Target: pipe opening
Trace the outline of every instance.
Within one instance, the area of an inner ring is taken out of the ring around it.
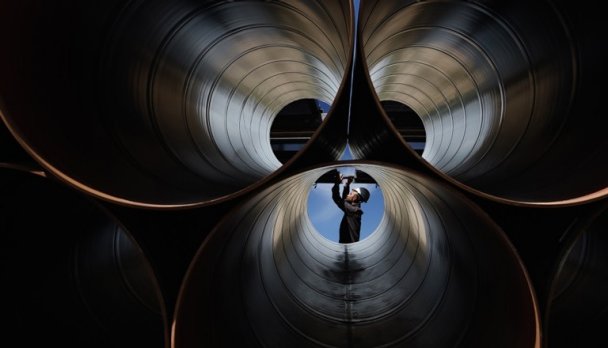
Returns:
[[[286,106],[274,117],[270,130],[270,143],[274,154],[279,161],[284,164],[301,150],[308,142],[324,120],[329,109],[329,105],[323,101],[312,99],[302,99],[290,103]]]
[[[393,125],[405,142],[409,145],[411,149],[419,155],[423,157],[426,143],[426,128],[430,126],[429,123],[431,123],[429,119],[422,119],[412,108],[401,102],[393,100],[381,100],[381,106]]]
[[[605,135],[594,129],[606,127],[606,119],[594,116],[601,112],[592,82],[603,69],[596,56],[602,50],[595,37],[595,20],[580,20],[592,16],[589,9],[559,1],[555,4],[548,2],[529,3],[521,1],[505,3],[498,1],[434,1],[412,2],[367,0],[362,2],[359,21],[360,44],[376,96],[380,102],[397,101],[407,105],[422,118],[427,133],[426,144],[422,157],[436,170],[476,191],[509,200],[534,203],[553,203],[585,201],[607,194],[606,183],[607,167],[597,165],[606,162],[606,153],[595,146],[606,149]]]
[[[203,2],[155,0],[143,2],[86,4],[69,0],[56,7],[37,6],[35,1],[2,5],[0,20],[13,28],[4,32],[7,55],[0,60],[2,114],[10,128],[27,146],[36,159],[52,173],[77,187],[102,198],[132,205],[155,206],[178,206],[202,204],[223,199],[263,180],[281,167],[268,139],[273,119],[284,107],[297,100],[316,99],[332,104],[336,98],[352,56],[352,15],[349,1],[322,2],[260,1],[207,1]]]
[[[0,329],[3,337],[11,339],[17,346],[30,347],[50,346],[99,348],[144,346],[164,348],[168,341],[168,327],[163,299],[154,273],[144,253],[134,239],[124,228],[92,202],[56,186],[48,179],[22,171],[0,168],[0,228],[3,240],[0,244],[1,274],[3,281],[0,294],[5,301],[4,313],[5,319]]]
[[[329,241],[340,243],[348,239],[350,243],[364,240],[374,234],[377,230],[384,215],[384,199],[382,190],[374,179],[368,174],[353,167],[341,167],[325,173],[318,178],[308,192],[307,203],[307,213],[315,232]],[[362,212],[357,219],[358,213],[349,210],[348,217],[344,221],[345,226],[349,226],[349,221],[355,223],[352,229],[354,234],[359,236],[354,242],[349,233],[342,232],[350,229],[342,226],[342,221],[346,213],[341,209],[345,209],[343,199],[355,188],[364,188],[369,195],[366,202],[355,203],[354,206],[360,208]],[[340,173],[345,177],[354,177],[351,183],[346,191],[346,179],[341,181],[337,187],[337,198],[334,199],[332,190],[339,179]]]
[[[296,174],[267,188],[230,213],[229,217],[219,224],[197,253],[184,280],[176,306],[173,341],[176,348],[208,346],[323,346],[334,347],[353,346],[368,347],[391,346],[424,347],[466,346],[471,347],[536,347],[538,319],[531,288],[522,265],[502,232],[482,211],[451,188],[398,168],[369,164],[352,165],[376,179],[384,194],[385,213],[376,233],[358,243],[338,244],[321,237],[310,223],[304,198],[314,182],[327,172],[345,166],[339,163]]]

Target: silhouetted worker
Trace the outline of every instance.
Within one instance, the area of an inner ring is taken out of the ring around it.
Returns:
[[[345,213],[340,223],[339,236],[339,243],[351,243],[359,241],[360,235],[362,210],[360,206],[362,202],[367,202],[370,196],[369,191],[363,187],[354,189],[350,192],[350,184],[353,180],[353,177],[346,177],[347,181],[343,190],[342,196],[339,195],[339,186],[344,178],[340,173],[332,189],[332,198],[336,205]]]

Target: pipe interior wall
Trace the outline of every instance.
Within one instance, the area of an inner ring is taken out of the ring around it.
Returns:
[[[511,2],[489,1],[433,1],[416,2],[363,0],[359,21],[360,45],[377,100],[400,102],[413,109],[422,120],[427,134],[426,143],[422,158],[438,171],[476,191],[509,200],[534,203],[580,202],[606,195],[608,164],[607,140],[602,131],[607,125],[606,118],[596,116],[603,112],[596,92],[591,92],[593,81],[605,74],[596,55],[603,56],[600,42],[593,39],[600,28],[593,8],[569,4],[564,1]],[[361,151],[354,151],[362,158],[366,158],[364,145]]]
[[[10,339],[13,345],[28,347],[56,345],[64,347],[90,347],[94,348],[143,346],[160,348],[168,346],[169,337],[165,306],[153,271],[145,255],[136,242],[124,228],[96,204],[38,174],[2,167],[0,171],[0,228],[2,240],[0,244],[0,273],[3,280],[0,295],[5,305],[3,322],[0,333],[4,340]]]
[[[334,102],[349,68],[352,55],[352,8],[348,1],[202,2],[155,0],[143,2],[118,1],[90,4],[74,1],[62,1],[51,6],[42,0],[0,4],[1,36],[6,54],[0,59],[0,108],[3,119],[25,147],[46,169],[66,182],[101,198],[126,204],[144,206],[188,206],[219,200],[263,180],[282,166],[271,150],[269,134],[273,119],[284,106],[298,99],[318,99],[330,104]]]
[[[601,102],[605,97],[595,81],[608,80],[604,45],[597,35],[605,31],[603,11],[572,1],[425,1],[361,0],[357,49],[354,53],[353,5],[350,0],[270,1],[108,0],[103,2],[26,0],[0,2],[0,118],[10,134],[0,127],[0,163],[0,181],[0,295],[6,302],[7,319],[0,328],[0,338],[18,338],[21,346],[41,347],[55,342],[67,347],[260,347],[264,346],[534,347],[589,346],[603,334],[607,314],[605,211],[582,229],[569,229],[607,197],[608,125]],[[321,237],[308,216],[307,197],[317,178],[346,164],[370,175],[382,188],[385,212],[373,235],[355,244],[337,244]],[[286,105],[298,99],[318,99],[332,105],[329,114],[301,152],[283,166],[273,155],[268,136],[275,116]],[[427,132],[422,159],[405,143],[382,110],[381,101],[403,102],[420,116]],[[348,141],[356,161],[337,163]],[[557,258],[566,229],[574,238]],[[23,168],[30,159],[43,169]]]
[[[476,206],[451,188],[400,168],[376,164],[356,163],[355,167],[373,177],[383,189],[385,213],[375,232],[359,243],[339,244],[323,238],[312,224],[307,213],[307,195],[316,179],[340,165],[320,167],[294,175],[269,187],[242,204],[217,226],[195,257],[183,284],[174,318],[174,343],[176,348],[207,346],[358,346],[367,347],[390,346],[452,346],[535,347],[539,341],[538,319],[532,292],[525,270],[501,230]]]
[[[17,164],[15,163],[26,164],[32,166],[36,165],[35,161],[30,157],[18,143],[14,138],[6,127],[4,123],[0,119],[0,163],[10,163]]]
[[[593,346],[602,340],[608,320],[608,299],[606,295],[608,291],[608,238],[605,232],[608,225],[608,210],[604,209],[603,213],[599,214],[584,229],[570,233],[575,237],[568,243],[564,243],[564,251],[558,261],[557,270],[552,286],[547,318],[545,325],[548,335],[548,346],[556,348],[578,346]]]

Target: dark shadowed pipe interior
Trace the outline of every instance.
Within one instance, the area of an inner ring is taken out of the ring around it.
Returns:
[[[39,167],[36,163],[24,150],[18,143],[10,133],[3,122],[0,119],[0,163],[11,163],[15,164],[28,165],[31,167]]]
[[[608,206],[604,205],[603,213],[598,214],[590,221],[581,222],[582,227],[572,229],[567,235],[564,249],[558,262],[556,275],[551,290],[551,297],[545,324],[547,335],[547,347],[554,348],[579,347],[600,347],[605,345],[605,331],[608,326],[608,233]]]
[[[294,101],[311,97],[332,105],[349,73],[352,57],[353,13],[350,1],[186,1],[153,0],[143,2],[116,0],[92,3],[79,1],[3,1],[0,5],[0,39],[3,53],[0,58],[0,113],[12,132],[33,157],[51,173],[77,188],[104,199],[129,205],[159,207],[199,205],[220,200],[263,180],[282,167],[271,149],[269,134],[273,119],[283,107]],[[346,143],[344,134],[330,141],[329,150],[317,155],[328,160],[337,160]]]
[[[12,345],[22,347],[43,347],[47,346],[105,348],[142,347],[159,348],[168,347],[169,326],[166,319],[166,312],[155,276],[143,252],[127,231],[95,203],[75,192],[58,185],[40,173],[0,166],[0,274],[2,281],[0,296],[3,301],[3,322],[0,326],[0,335]]]
[[[435,170],[476,192],[511,201],[544,204],[568,204],[593,200],[607,195],[608,159],[607,117],[601,117],[605,112],[602,93],[595,83],[606,78],[604,43],[597,34],[604,31],[600,15],[595,7],[567,1],[419,1],[362,0],[358,27],[360,54],[365,70],[361,83],[369,83],[375,93],[375,111],[353,106],[353,110],[364,110],[359,120],[351,121],[351,134],[361,134],[350,142],[356,158],[373,159],[390,148],[372,144],[379,135],[368,134],[375,113],[388,121],[378,101],[395,101],[407,105],[422,119],[426,133],[426,144],[422,156]]]
[[[323,238],[312,225],[307,212],[307,196],[314,182],[323,174],[345,164],[324,166],[302,172],[271,185],[236,208],[216,228],[202,246],[190,267],[181,289],[172,326],[174,347],[456,347],[540,347],[539,320],[533,292],[522,264],[503,233],[484,212],[462,195],[445,185],[397,167],[353,161],[352,166],[374,177],[384,193],[385,211],[377,230],[364,240],[351,244],[339,244]]]

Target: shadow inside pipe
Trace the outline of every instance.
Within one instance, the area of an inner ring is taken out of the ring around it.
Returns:
[[[352,10],[349,0],[325,2],[242,1],[238,2],[153,0],[144,2],[112,1],[93,3],[65,0],[53,7],[38,1],[0,3],[0,41],[4,42],[6,54],[0,56],[0,114],[31,155],[52,175],[99,198],[123,204],[147,207],[179,207],[210,204],[239,194],[275,173],[283,165],[276,157],[268,140],[272,119],[284,106],[295,100],[310,98],[333,103],[338,97],[352,60]],[[344,147],[341,140],[330,139],[327,148]]]
[[[604,111],[598,102],[602,97],[593,82],[605,78],[603,47],[595,36],[601,29],[598,11],[566,1],[528,3],[523,1],[505,3],[500,1],[443,2],[439,1],[415,2],[362,0],[359,21],[359,49],[366,68],[367,81],[377,101],[396,100],[409,106],[424,120],[427,136],[423,159],[437,172],[476,192],[496,198],[528,203],[561,204],[584,202],[605,196],[608,192],[605,179],[608,173],[606,145],[606,118],[596,116]],[[356,152],[360,159],[374,159],[396,147],[373,143],[385,135],[381,129],[363,140]],[[363,116],[356,123],[356,133],[366,133],[366,123]]]
[[[286,163],[301,150],[311,138],[326,117],[329,107],[325,102],[313,99],[301,99],[290,103],[286,106],[275,116],[270,129],[270,142],[273,152],[276,157],[282,164]]]
[[[163,302],[155,276],[144,254],[128,232],[96,205],[68,189],[59,187],[48,179],[19,170],[0,168],[0,228],[2,241],[0,245],[0,272],[3,280],[0,295],[5,302],[3,323],[0,329],[0,334],[6,339],[10,337],[14,345],[25,347],[40,347],[54,345],[73,348],[88,347],[94,348],[167,347],[168,333]]]
[[[17,163],[32,167],[36,165],[35,161],[29,156],[25,150],[21,147],[13,136],[6,127],[4,123],[0,117],[0,162],[9,163]]]
[[[211,346],[217,347],[252,346],[444,347],[449,346],[484,347],[536,347],[539,340],[537,311],[532,290],[524,268],[502,231],[477,207],[449,187],[402,169],[388,166],[353,162],[349,164],[373,177],[384,190],[385,214],[376,232],[358,243],[340,244],[329,241],[317,233],[308,216],[305,197],[313,184],[327,172],[342,167],[344,163],[320,167],[295,174],[264,189],[234,209],[215,229],[200,248],[185,277],[176,306],[173,341],[176,348]]]
[[[566,247],[559,260],[558,270],[551,288],[551,296],[546,326],[548,334],[546,339],[547,347],[555,348],[578,347],[601,347],[605,334],[605,330],[608,325],[608,236],[606,232],[608,225],[608,210],[604,210],[602,214],[598,216],[582,231],[571,231],[572,240],[563,244]]]
[[[418,114],[410,107],[400,102],[391,100],[382,100],[380,104],[388,117],[397,131],[403,139],[411,148],[415,152],[420,156],[423,156],[427,137],[425,124]]]

